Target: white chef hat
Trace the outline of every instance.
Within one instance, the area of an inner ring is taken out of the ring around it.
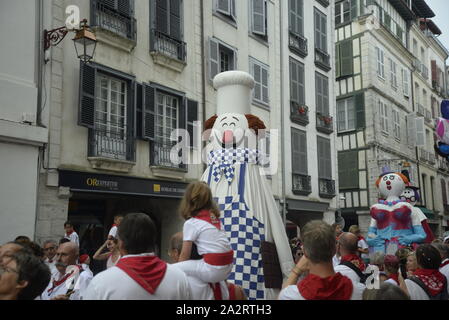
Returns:
[[[242,71],[229,71],[217,74],[213,81],[214,88],[217,90],[217,115],[228,113],[249,114],[250,112],[251,98],[252,90],[255,84],[254,78],[246,72]]]

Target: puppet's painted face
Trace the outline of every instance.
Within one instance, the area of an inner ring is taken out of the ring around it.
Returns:
[[[416,191],[413,189],[408,187],[407,186],[402,194],[401,193],[400,199],[413,205],[415,205],[418,200],[418,196],[417,191]]]
[[[242,114],[232,113],[226,113],[218,116],[216,120],[212,129],[212,136],[220,145],[228,147],[239,146],[244,142],[245,131],[249,128],[248,123],[246,116]]]
[[[395,196],[399,198],[399,197],[403,192],[406,186],[405,182],[404,182],[400,176],[394,173],[390,173],[392,174],[387,174],[382,177],[381,178],[379,184],[379,191],[383,197],[388,198],[386,197]]]
[[[449,144],[449,121],[443,118],[438,118],[437,120],[435,132],[438,138],[438,140],[446,144]]]

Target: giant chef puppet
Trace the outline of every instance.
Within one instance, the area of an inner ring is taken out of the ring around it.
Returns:
[[[242,287],[249,299],[276,299],[282,282],[282,277],[287,277],[294,264],[283,222],[266,177],[261,174],[260,155],[254,142],[259,129],[265,129],[263,122],[258,118],[250,114],[251,92],[254,86],[254,80],[249,74],[239,71],[230,71],[216,75],[213,84],[217,91],[217,114],[206,122],[205,129],[211,129],[207,151],[207,168],[201,179],[208,183],[221,211],[221,219],[234,251],[234,265],[229,280]],[[273,285],[273,273],[278,274],[278,283]]]

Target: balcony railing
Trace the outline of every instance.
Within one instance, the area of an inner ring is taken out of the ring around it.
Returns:
[[[309,123],[309,110],[308,106],[301,104],[298,103],[294,101],[290,101],[291,110],[290,117],[291,121],[305,126]]]
[[[306,38],[290,30],[289,35],[289,49],[296,53],[300,56],[305,58],[308,54],[308,42]]]
[[[330,55],[322,50],[318,48],[315,48],[315,65],[323,69],[323,70],[328,71],[331,69],[330,60]]]
[[[99,157],[118,160],[135,161],[135,139],[131,136],[127,136],[120,133],[104,131],[105,130],[89,129],[88,157]]]
[[[417,104],[417,114],[423,116],[425,116],[425,110],[424,106],[418,103]]]
[[[428,152],[424,149],[423,148],[419,148],[419,157],[420,161],[429,161],[429,152]]]
[[[334,131],[333,126],[333,117],[326,115],[320,114],[322,113],[317,112],[316,115],[316,127],[317,131],[328,134],[332,133]]]
[[[433,152],[429,152],[428,155],[428,162],[433,165],[437,164],[436,163],[436,158],[434,153]]]
[[[429,79],[429,71],[427,67],[423,64],[421,64],[421,74],[426,80]]]
[[[174,59],[184,62],[186,62],[186,43],[182,41],[172,38],[159,31],[155,29],[151,29],[150,44],[150,51],[158,52],[167,56]]]
[[[336,190],[335,189],[335,180],[324,179],[320,178],[319,181],[319,193],[320,197],[325,198],[331,198],[335,197]]]
[[[172,169],[179,169],[183,171],[187,171],[187,164],[177,164],[172,162],[171,153],[174,152],[174,157],[180,157],[181,155],[179,152],[177,155],[175,150],[173,150],[174,142],[155,141],[151,143],[150,152],[150,164],[153,166],[162,167]]]
[[[116,34],[135,42],[137,39],[137,27],[136,18],[124,15],[104,4],[104,3],[97,0],[91,0],[91,25],[100,27],[103,29],[108,30]]]
[[[292,176],[292,192],[297,195],[309,195],[311,192],[311,176],[306,175],[302,174],[297,174],[293,173]]]

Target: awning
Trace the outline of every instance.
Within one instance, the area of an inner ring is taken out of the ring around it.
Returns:
[[[415,19],[415,15],[414,11],[416,12],[415,10],[413,11],[408,7],[407,3],[403,0],[389,0],[389,1],[396,10],[401,16],[405,21],[413,20]]]
[[[425,216],[429,219],[434,219],[435,213],[431,210],[430,210],[425,207],[416,206],[425,214]]]
[[[429,29],[434,35],[441,35],[442,33],[442,32],[436,24],[430,19],[420,19],[421,30]]]
[[[413,10],[418,17],[425,18],[430,18],[435,17],[435,13],[432,10],[428,5],[425,0],[414,0],[413,3]]]

